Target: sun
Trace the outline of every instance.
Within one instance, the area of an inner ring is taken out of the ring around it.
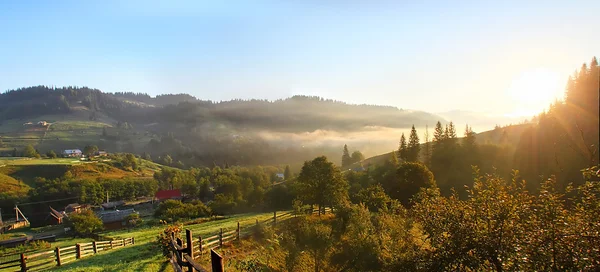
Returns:
[[[508,89],[508,93],[511,99],[513,104],[509,109],[510,115],[534,115],[540,112],[547,107],[558,98],[562,98],[564,91],[564,78],[558,73],[546,68],[538,68],[524,71],[517,75],[512,81]]]

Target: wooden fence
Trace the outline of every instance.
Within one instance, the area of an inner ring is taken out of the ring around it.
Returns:
[[[0,263],[0,271],[35,271],[46,270],[55,266],[59,266],[70,263],[82,258],[93,255],[99,252],[113,249],[135,244],[134,238],[125,238],[125,239],[106,241],[97,241],[85,243],[79,243],[75,245],[61,248],[57,247],[53,250],[31,253],[24,253],[18,254],[18,259],[4,260]]]
[[[210,252],[211,256],[211,266],[213,272],[220,272],[224,271],[223,264],[223,257],[214,250],[223,246],[223,245],[234,241],[238,241],[242,238],[251,235],[254,226],[248,226],[241,230],[239,221],[234,230],[224,231],[223,227],[216,235],[205,237],[198,237],[195,242],[191,230],[185,229],[185,242],[180,238],[175,237],[174,232],[170,244],[172,256],[171,261],[174,271],[179,272],[187,271],[191,272],[196,271],[207,272],[210,271],[206,269],[194,260],[202,255]],[[286,212],[280,213],[274,212],[273,216],[265,220],[261,221],[256,220],[256,225],[263,224],[269,224],[274,226],[278,223],[294,217],[293,212]],[[326,208],[324,212],[331,212],[331,209]],[[314,208],[313,213],[318,213],[318,210]]]

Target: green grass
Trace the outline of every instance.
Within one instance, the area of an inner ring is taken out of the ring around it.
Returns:
[[[153,243],[158,235],[164,228],[164,226],[154,226],[150,227],[142,227],[132,230],[122,230],[102,233],[102,235],[118,239],[133,237],[135,238],[135,245],[104,252],[63,266],[53,270],[57,271],[83,271],[87,272],[96,271],[172,271],[171,266],[162,255],[159,248]],[[184,226],[184,229],[189,229],[193,232],[194,240],[201,236],[206,237],[216,235],[222,227],[225,231],[235,229],[239,221],[241,228],[254,225],[256,220],[265,220],[272,217],[272,213],[252,213],[231,216],[225,219],[211,221],[193,225]]]
[[[0,166],[3,165],[70,165],[84,163],[75,158],[64,158],[48,159],[22,158],[12,158],[9,157],[5,158],[0,158]]]

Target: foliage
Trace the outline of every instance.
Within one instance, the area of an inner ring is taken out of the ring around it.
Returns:
[[[98,152],[98,146],[94,145],[87,145],[84,147],[83,154],[87,156],[91,156]]]
[[[383,187],[392,199],[397,199],[405,206],[409,206],[411,198],[423,187],[431,187],[435,186],[434,176],[428,168],[420,163],[412,162],[404,162],[396,169],[396,175],[382,183]]]
[[[197,200],[193,201],[190,203],[183,203],[177,200],[166,200],[160,203],[154,214],[156,217],[169,222],[173,222],[178,221],[182,219],[189,219],[208,216],[211,214],[211,210],[205,205],[201,202]]]
[[[156,242],[160,248],[164,257],[171,258],[171,244],[174,238],[181,238],[182,226],[180,225],[169,225],[160,232],[156,239]]]
[[[93,211],[89,210],[83,210],[83,211],[70,214],[68,218],[68,224],[72,227],[76,234],[85,237],[97,232],[103,229],[103,224],[101,220]]]
[[[27,145],[24,150],[23,152],[23,156],[26,157],[32,158],[37,157],[39,157],[39,155],[38,153],[32,145]]]
[[[47,152],[46,155],[48,158],[52,159],[57,158],[57,154],[53,151],[55,150],[51,150]]]
[[[139,213],[133,213],[129,215],[124,219],[129,227],[135,227],[143,222],[143,220],[140,216]]]
[[[305,162],[298,177],[298,197],[305,203],[318,205],[320,209],[328,205],[335,205],[344,201],[347,197],[347,182],[342,176],[339,169],[330,162],[323,156],[314,159],[314,160]]]

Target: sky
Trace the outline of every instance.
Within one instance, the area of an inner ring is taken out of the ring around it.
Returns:
[[[60,86],[87,86],[109,92],[126,91],[147,93],[153,95],[165,93],[189,93],[199,98],[217,101],[238,98],[279,99],[298,94],[313,95],[354,103],[380,104],[431,112],[472,111],[484,114],[513,116],[536,114],[562,94],[569,75],[594,56],[600,56],[600,1],[507,0],[503,1],[356,1],[350,0],[254,1],[137,1],[26,1],[0,1],[0,91],[35,85]]]

